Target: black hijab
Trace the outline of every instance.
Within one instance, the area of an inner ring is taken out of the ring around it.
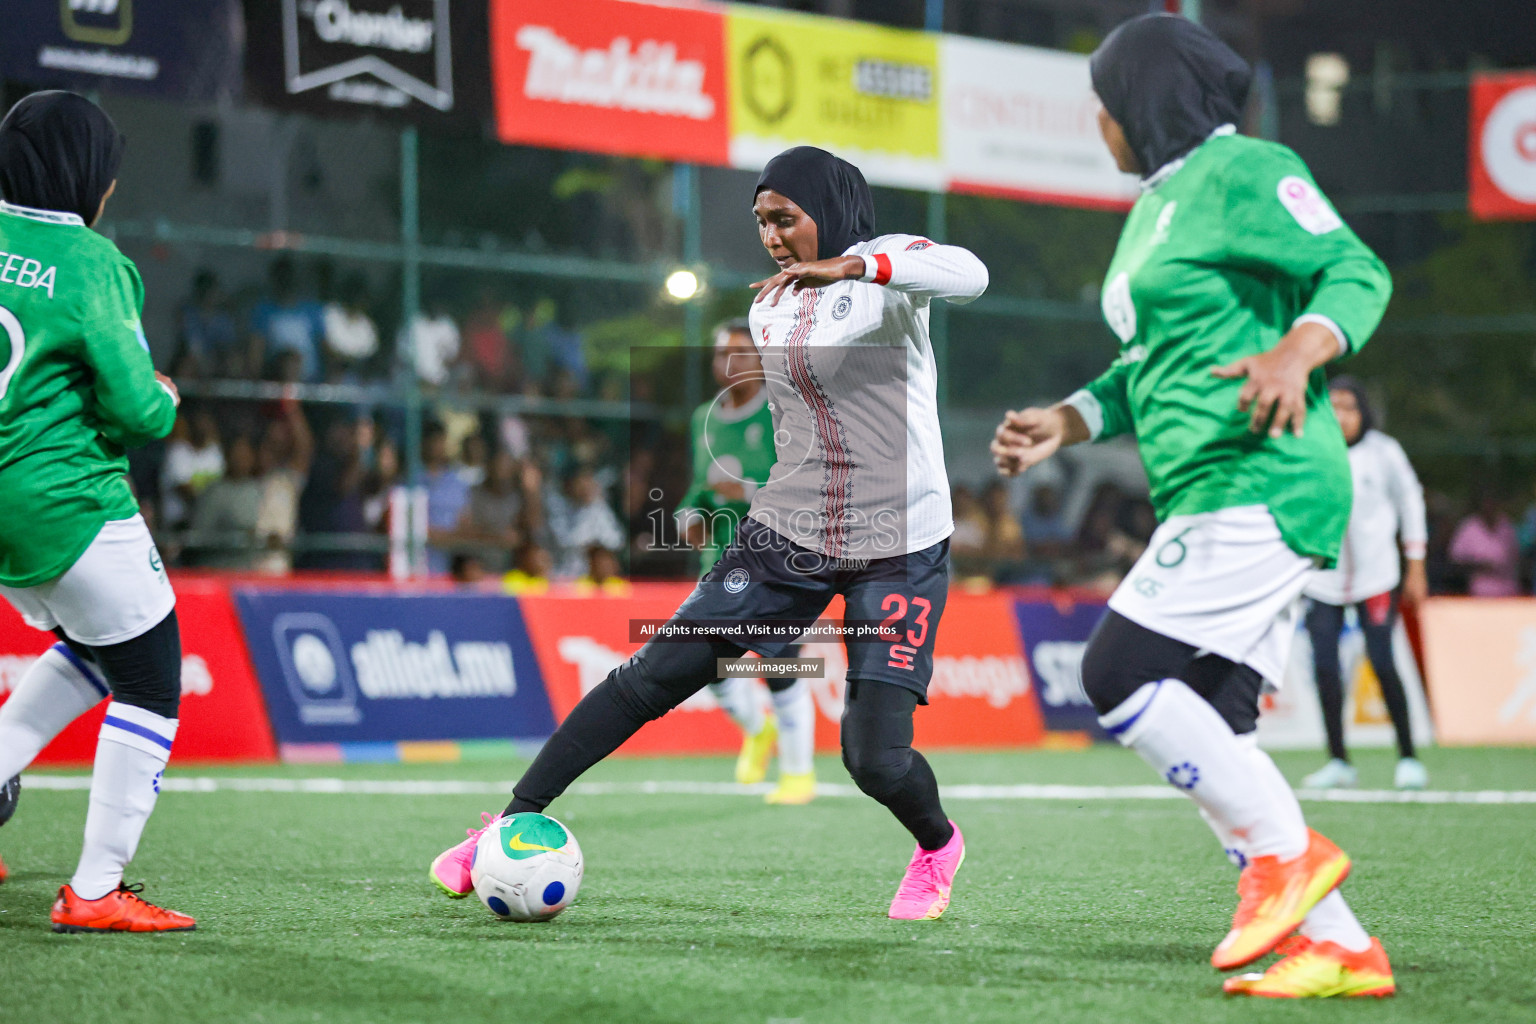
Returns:
[[[769,161],[759,177],[754,195],[769,188],[799,205],[816,224],[818,231],[818,260],[840,256],[853,244],[875,237],[875,220],[872,196],[865,178],[856,166],[819,148],[800,146],[782,152]]]
[[[1140,164],[1144,178],[1204,142],[1218,126],[1239,121],[1253,76],[1247,63],[1206,28],[1177,15],[1154,14],[1137,17],[1118,26],[1090,56],[1092,86],[1109,114],[1119,123]]]
[[[1360,417],[1360,431],[1353,440],[1345,439],[1351,447],[1364,438],[1365,434],[1375,427],[1375,418],[1363,384],[1354,376],[1342,375],[1328,381],[1328,390],[1344,390],[1352,394],[1355,398]]]
[[[95,218],[107,191],[117,174],[126,141],[106,113],[88,99],[67,91],[46,91],[30,94],[16,103],[0,123],[0,197],[19,206],[77,214],[89,225]]]

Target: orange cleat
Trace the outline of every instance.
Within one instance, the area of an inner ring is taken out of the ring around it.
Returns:
[[[1390,963],[1378,939],[1372,938],[1370,947],[1366,951],[1354,952],[1331,942],[1315,942],[1296,936],[1280,945],[1278,950],[1284,957],[1264,972],[1226,978],[1223,988],[1227,994],[1274,998],[1380,997],[1393,996],[1396,990]]]
[[[1211,963],[1219,970],[1230,970],[1244,966],[1265,955],[1297,928],[1310,910],[1347,877],[1351,863],[1349,857],[1328,839],[1309,829],[1309,846],[1301,856],[1283,862],[1276,856],[1255,857],[1241,873],[1238,889],[1240,900],[1231,929],[1212,954]]]
[[[108,932],[120,931],[141,932],[185,931],[195,930],[195,920],[190,916],[162,908],[143,900],[138,894],[143,888],[142,884],[133,886],[121,885],[98,900],[84,900],[77,896],[69,884],[62,886],[51,913],[53,931],[63,933]]]
[[[0,861],[0,883],[4,882],[8,876],[8,871],[2,859]]]

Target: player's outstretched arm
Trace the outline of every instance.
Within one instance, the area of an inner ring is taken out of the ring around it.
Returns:
[[[1049,408],[1030,408],[1020,411],[1008,411],[997,428],[990,447],[995,465],[1002,476],[1015,476],[1046,460],[1062,447],[1090,441],[1090,430],[1079,411],[1072,405],[1063,403]]]
[[[959,246],[934,243],[923,237],[897,235],[883,241],[879,252],[861,258],[866,262],[862,280],[927,299],[942,298],[956,304],[966,304],[981,296],[989,285],[989,273],[984,263],[971,251]]]
[[[178,400],[174,386],[155,371],[139,320],[142,290],[136,271],[123,265],[96,289],[91,308],[87,309],[83,325],[83,357],[93,371],[94,412],[98,428],[107,439],[125,447],[133,447],[168,435],[174,422]]]

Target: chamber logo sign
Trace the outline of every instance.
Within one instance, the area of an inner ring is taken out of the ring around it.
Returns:
[[[286,89],[292,95],[323,88],[330,99],[388,108],[403,108],[414,100],[445,113],[454,107],[449,0],[283,0],[283,24]]]

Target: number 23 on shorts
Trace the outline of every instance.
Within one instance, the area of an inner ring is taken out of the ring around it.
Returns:
[[[931,610],[931,603],[928,598],[914,597],[909,604],[917,613],[905,635],[906,643],[891,644],[889,666],[910,671],[914,669],[913,659],[928,636],[928,617]],[[881,623],[882,630],[895,627],[898,623],[905,625],[909,603],[906,597],[898,593],[890,593],[881,601],[881,609],[890,613]]]

